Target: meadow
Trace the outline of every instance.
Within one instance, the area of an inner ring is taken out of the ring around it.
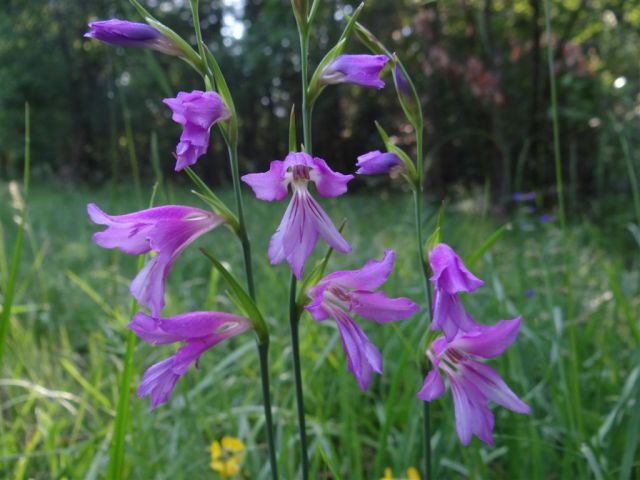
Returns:
[[[486,281],[485,287],[463,300],[479,323],[524,316],[520,338],[502,357],[489,362],[533,409],[530,417],[496,408],[495,448],[474,440],[465,448],[456,439],[450,394],[431,404],[434,477],[487,479],[640,478],[640,463],[637,454],[640,437],[640,372],[638,308],[640,289],[634,228],[628,229],[629,202],[613,197],[605,223],[576,212],[569,216],[566,229],[547,217],[542,196],[530,204],[511,202],[498,216],[487,194],[465,192],[447,202],[442,239],[457,249],[473,272]],[[26,479],[103,479],[114,422],[131,304],[128,285],[138,266],[135,257],[99,248],[90,241],[95,228],[86,217],[86,204],[93,201],[110,214],[131,211],[136,202],[131,185],[92,187],[45,181],[37,177],[29,193],[25,239],[0,381],[0,478]],[[384,355],[384,375],[375,377],[368,392],[361,392],[347,369],[337,329],[332,322],[317,323],[306,313],[299,326],[312,478],[378,479],[389,466],[400,479],[408,467],[420,467],[422,460],[422,402],[414,396],[421,385],[426,319],[424,310],[408,320],[380,326],[362,320],[361,326]],[[148,400],[134,397],[143,369],[172,352],[174,347],[152,347],[140,342],[136,348],[125,458],[126,477],[163,479],[216,478],[210,467],[210,443],[227,435],[241,439],[247,447],[240,478],[269,479],[258,363],[252,335],[247,333],[216,346],[178,383],[170,401],[150,414]],[[256,271],[257,299],[271,330],[271,379],[279,462],[282,478],[298,478],[299,457],[287,311],[289,272],[287,267],[268,268],[267,243],[282,215],[283,205],[260,202],[247,193],[245,203]],[[396,249],[396,269],[384,289],[390,295],[405,295],[421,303],[421,286],[411,232],[413,215],[409,196],[374,184],[364,192],[321,202],[335,222],[348,217],[345,235],[355,248],[352,255],[333,254],[328,269],[357,268],[369,258],[380,258],[385,248]],[[222,228],[198,240],[177,261],[168,279],[167,314],[200,309],[235,311],[225,294],[227,286],[196,247],[209,247],[239,278],[243,278],[240,247],[234,235]],[[15,199],[7,183],[0,185],[0,280],[6,286],[12,245],[16,234]],[[157,201],[203,206],[184,184],[167,184],[158,190]],[[504,224],[504,232],[485,252],[477,252],[478,247]],[[429,201],[426,231],[433,229],[437,205]],[[311,260],[317,261],[324,252],[318,248]],[[230,190],[220,195],[231,201]]]

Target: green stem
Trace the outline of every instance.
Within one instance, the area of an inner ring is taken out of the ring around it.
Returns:
[[[271,401],[269,379],[269,368],[268,355],[269,343],[268,340],[261,344],[257,344],[258,348],[260,364],[260,369],[265,417],[268,439],[271,471],[273,480],[277,480],[278,476],[275,441],[274,440]]]
[[[557,102],[557,95],[553,57],[553,48],[551,44],[552,33],[549,0],[544,0],[545,19],[545,23],[547,39],[547,54],[550,82],[551,106],[553,129],[553,138],[557,196],[559,211],[559,216],[560,224],[563,230],[565,229],[565,212],[561,160],[560,145],[559,126]]]
[[[568,250],[564,249],[563,253],[567,290],[567,318],[571,320],[567,327],[569,339],[569,347],[570,373],[568,381],[568,387],[571,398],[571,408],[569,414],[571,424],[575,423],[575,436],[574,440],[576,449],[579,449],[584,437],[584,428],[582,414],[580,385],[579,380],[579,369],[580,361],[578,347],[579,345],[573,311],[573,298],[571,284],[572,279],[570,275]],[[567,236],[561,158],[557,92],[553,56],[551,14],[549,0],[544,0],[545,27],[547,39],[547,57],[549,73],[551,100],[551,109],[553,128],[553,139],[557,195],[560,225],[566,242]],[[582,462],[578,462],[578,474],[584,474]]]
[[[301,81],[302,89],[303,131],[304,145],[306,153],[312,155],[312,111],[313,107],[309,100],[308,91],[308,64],[309,38],[308,31],[299,31],[301,55]]]
[[[199,18],[198,0],[190,0],[190,4],[192,15],[194,27],[200,59],[201,64],[205,66],[205,71],[207,71],[206,64],[206,59],[203,44],[201,29]]]
[[[308,468],[309,470],[306,436],[306,426],[304,410],[304,403],[299,344],[299,319],[296,301],[296,296],[297,282],[296,278],[292,273],[291,277],[289,307],[290,326],[295,384],[297,411],[300,440],[302,471],[303,480],[309,479]]]
[[[237,143],[228,143],[228,148],[236,206],[239,225],[239,235],[243,250],[245,273],[250,297],[255,301],[255,287],[253,273],[250,241],[247,233],[239,174],[238,162]]]
[[[414,212],[416,244],[420,269],[423,279],[423,288],[428,310],[428,318],[430,319],[432,310],[431,285],[429,281],[430,276],[428,267],[424,257],[424,244],[422,232],[422,214],[423,192],[424,163],[423,140],[423,132],[424,128],[421,115],[415,130],[416,136],[416,151],[417,185],[413,192],[414,204]],[[423,402],[423,410],[424,458],[425,480],[431,480],[432,478],[430,409],[430,402]],[[430,320],[427,328],[430,328]]]
[[[294,374],[299,431],[301,455],[302,479],[308,480],[309,476],[308,454],[307,447],[303,389],[301,371],[299,340],[299,314],[296,302],[297,292],[297,282],[296,278],[292,273],[290,287],[289,312]],[[306,22],[304,26],[298,25],[298,29],[300,42],[301,60],[302,113],[304,146],[304,151],[311,155],[312,151],[312,107],[308,94],[308,62],[309,40],[309,27]]]

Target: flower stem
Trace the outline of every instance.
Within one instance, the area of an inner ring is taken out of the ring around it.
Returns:
[[[307,153],[311,155],[312,153],[312,106],[310,103],[308,93],[308,60],[309,38],[308,31],[304,32],[300,31],[301,65],[301,81],[302,91],[303,129],[304,148]]]
[[[225,133],[223,129],[221,129],[227,145],[239,227],[238,234],[242,247],[246,279],[249,296],[255,301],[256,297],[252,263],[251,246],[246,228],[238,163],[237,140],[235,134],[231,140]],[[269,450],[270,467],[273,480],[278,479],[276,448],[274,439],[269,376],[269,366],[268,353],[269,343],[268,338],[264,341],[257,344],[259,358],[264,410]],[[198,0],[190,0],[199,53],[202,63],[206,65],[206,59],[199,21],[198,10]],[[211,82],[206,73],[203,78],[208,87]]]
[[[306,435],[306,426],[304,410],[304,403],[299,344],[299,319],[296,298],[297,282],[296,278],[292,273],[291,277],[289,307],[290,327],[292,347],[293,363],[295,384],[297,411],[300,440],[302,475],[303,480],[309,479],[308,468],[308,457]]]
[[[422,233],[422,218],[423,184],[424,169],[423,160],[423,125],[421,117],[415,130],[416,137],[417,175],[417,185],[413,192],[416,244],[420,269],[423,279],[423,289],[428,308],[428,318],[430,319],[432,310],[432,304],[431,285],[429,281],[429,270],[424,257],[424,253],[423,249],[424,245]],[[430,402],[423,402],[423,408],[424,456],[424,472],[426,480],[432,480],[431,451]],[[430,321],[427,328],[430,328]]]
[[[239,225],[239,235],[243,251],[246,279],[250,297],[255,301],[255,287],[253,273],[250,241],[247,233],[240,182],[239,177],[237,143],[228,144],[229,155],[236,206]]]
[[[298,419],[298,427],[300,440],[302,480],[309,480],[309,471],[304,404],[299,342],[299,314],[296,300],[297,296],[297,279],[292,273],[290,286],[289,309],[290,328],[291,336],[296,399]],[[309,39],[309,25],[306,17],[303,22],[297,24],[300,42],[301,60],[302,115],[303,127],[303,137],[304,151],[311,155],[312,151],[312,106],[309,100],[308,91],[308,61]]]
[[[269,378],[269,368],[268,355],[269,344],[268,340],[258,345],[260,365],[261,381],[262,385],[264,409],[266,426],[268,438],[270,461],[271,471],[273,480],[277,480],[278,476],[276,452],[275,442],[274,442],[272,414]]]

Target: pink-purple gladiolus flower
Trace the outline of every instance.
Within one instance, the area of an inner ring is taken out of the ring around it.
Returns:
[[[172,119],[184,127],[176,150],[177,160],[175,170],[176,172],[196,163],[199,157],[206,153],[209,143],[210,129],[216,122],[230,118],[231,115],[219,94],[209,91],[205,92],[196,90],[191,92],[179,92],[176,98],[167,98],[162,101],[172,110]]]
[[[128,326],[145,342],[156,345],[161,345],[182,342],[186,342],[174,355],[151,366],[144,372],[138,391],[138,397],[151,396],[151,411],[162,403],[167,401],[178,379],[187,372],[190,366],[196,363],[203,353],[217,344],[226,339],[244,332],[251,328],[251,323],[247,318],[222,312],[191,312],[171,317],[161,318],[155,318],[143,313],[137,313]]]
[[[401,159],[396,154],[388,152],[381,152],[377,150],[369,152],[358,157],[356,167],[359,167],[355,174],[362,175],[371,175],[387,173],[394,167],[402,163]]]
[[[280,224],[271,239],[268,252],[271,263],[277,264],[287,260],[295,277],[301,279],[306,260],[312,252],[320,236],[334,249],[343,253],[349,253],[352,249],[336,228],[328,216],[308,191],[309,182],[315,183],[318,194],[323,197],[336,197],[347,192],[347,184],[354,175],[345,175],[332,171],[324,160],[301,152],[290,152],[284,161],[275,160],[271,162],[269,171],[244,175],[241,179],[252,188],[257,198],[267,201],[282,200],[288,195],[288,184],[292,187],[293,195]]]
[[[88,23],[90,31],[84,34],[85,37],[95,39],[110,44],[128,47],[152,49],[170,55],[180,56],[181,52],[174,42],[154,28],[146,24],[132,22],[116,19],[96,21]]]
[[[149,260],[131,283],[130,290],[139,303],[150,308],[153,316],[159,316],[164,306],[164,293],[166,278],[174,262],[183,250],[198,237],[223,223],[223,219],[217,215],[194,207],[170,205],[148,209],[124,215],[112,216],[106,214],[94,204],[88,204],[87,209],[88,215],[94,223],[107,226],[106,230],[93,234],[93,242],[104,248],[117,248],[127,254],[138,255],[153,251],[157,254]]]
[[[530,407],[517,397],[494,369],[478,360],[493,358],[503,353],[516,339],[521,322],[521,317],[515,319],[499,321],[495,326],[478,326],[472,331],[460,335],[448,343],[443,336],[435,340],[426,352],[434,368],[426,375],[422,388],[416,396],[425,401],[431,401],[440,397],[445,392],[445,384],[441,374],[444,373],[448,378],[454,402],[457,434],[463,444],[468,445],[473,433],[485,443],[493,445],[493,437],[494,417],[488,405],[489,400],[517,413],[530,414]]]
[[[485,283],[473,275],[464,265],[462,261],[452,248],[442,243],[435,246],[429,253],[429,261],[433,275],[430,280],[434,285],[434,296],[432,330],[443,330],[447,341],[451,341],[459,331],[468,332],[477,326],[464,307],[458,294],[460,292],[472,292]]]
[[[370,260],[361,269],[340,271],[327,275],[307,292],[312,301],[306,308],[316,321],[323,321],[330,317],[336,321],[348,363],[348,367],[355,377],[361,390],[366,390],[371,380],[372,372],[382,373],[382,358],[380,353],[353,318],[354,314],[379,323],[402,320],[414,314],[419,310],[419,306],[408,298],[388,298],[384,292],[376,291],[390,277],[394,264],[394,251],[386,250],[382,260]]]
[[[378,76],[389,60],[388,56],[382,55],[368,55],[360,54],[358,55],[340,55],[327,66],[323,71],[320,77],[321,84],[329,84],[350,83],[364,87],[379,89],[383,88],[386,84]]]

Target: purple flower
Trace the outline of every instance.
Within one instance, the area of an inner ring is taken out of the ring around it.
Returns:
[[[434,368],[426,375],[422,388],[417,394],[418,398],[429,402],[438,398],[445,392],[445,385],[441,373],[445,373],[449,381],[454,403],[457,434],[463,444],[468,445],[473,434],[486,443],[493,445],[492,433],[494,426],[494,417],[488,405],[489,400],[517,413],[530,414],[530,407],[517,397],[494,369],[478,360],[496,357],[505,351],[516,339],[522,319],[519,317],[512,320],[504,320],[491,327],[479,326],[473,331],[457,337],[451,342],[447,343],[444,337],[437,338],[426,352]]]
[[[383,153],[377,150],[365,154],[358,157],[358,161],[356,165],[358,169],[355,174],[364,175],[370,175],[386,173],[393,167],[402,163],[399,157],[393,153]]]
[[[124,215],[114,216],[107,215],[94,204],[88,204],[87,209],[88,215],[94,223],[107,226],[106,230],[94,234],[92,238],[95,243],[104,248],[117,248],[127,254],[138,255],[153,251],[158,254],[149,260],[131,283],[130,290],[139,303],[150,308],[153,316],[158,316],[164,306],[164,289],[167,276],[174,262],[183,250],[198,237],[223,223],[223,219],[215,214],[192,207],[171,205],[153,208]]]
[[[307,292],[312,301],[306,308],[317,322],[331,317],[336,321],[348,363],[348,368],[354,375],[361,389],[366,391],[372,376],[372,371],[382,374],[382,356],[352,317],[354,314],[379,323],[402,320],[414,314],[419,310],[419,306],[408,298],[388,298],[384,292],[376,291],[388,278],[392,271],[394,263],[394,251],[386,250],[382,260],[370,260],[362,268],[355,270],[338,271],[326,276]]]
[[[90,31],[84,34],[85,37],[95,39],[110,44],[128,47],[145,48],[156,50],[166,54],[180,56],[181,52],[174,42],[154,28],[146,24],[132,22],[116,19],[96,21],[88,24]]]
[[[536,196],[535,192],[531,191],[532,192],[515,192],[512,197],[515,202],[535,201]]]
[[[188,166],[195,164],[199,157],[206,153],[209,143],[209,130],[214,123],[230,118],[231,114],[218,94],[210,91],[204,92],[196,90],[189,93],[179,92],[176,98],[167,98],[162,101],[173,111],[172,119],[183,126],[183,131],[176,149],[177,159],[175,171],[179,171]]]
[[[539,217],[540,222],[544,224],[547,224],[553,221],[554,220],[554,216],[550,214],[546,213]]]
[[[146,314],[138,312],[127,326],[136,333],[139,338],[148,343],[156,345],[161,345],[182,342],[186,343],[172,356],[153,365],[144,372],[138,391],[138,397],[151,396],[151,410],[155,409],[158,405],[167,401],[178,379],[185,374],[191,365],[197,362],[200,356],[206,351],[227,338],[237,335],[250,329],[252,325],[247,318],[226,313],[216,312],[192,312],[169,317],[154,318]]]
[[[462,261],[452,248],[441,242],[429,252],[429,261],[433,275],[430,280],[434,285],[434,296],[432,330],[442,329],[448,341],[451,341],[459,331],[468,332],[477,326],[470,315],[466,311],[458,295],[459,292],[472,292],[485,283],[467,270]]]
[[[378,76],[388,61],[388,57],[384,55],[341,55],[331,62],[323,71],[320,78],[321,84],[328,84],[351,83],[364,87],[380,89],[384,87],[385,84]]]
[[[313,250],[320,236],[332,247],[342,253],[349,253],[352,249],[335,227],[328,216],[308,191],[308,185],[310,181],[315,183],[318,194],[323,197],[334,197],[344,194],[347,190],[347,184],[354,175],[345,175],[332,171],[324,160],[299,152],[290,152],[284,161],[275,160],[271,162],[269,171],[244,175],[241,179],[252,188],[257,198],[267,201],[282,200],[287,196],[288,184],[292,186],[293,196],[279,226],[271,239],[268,252],[271,263],[275,265],[287,260],[295,276],[300,279],[303,273],[305,262]]]

